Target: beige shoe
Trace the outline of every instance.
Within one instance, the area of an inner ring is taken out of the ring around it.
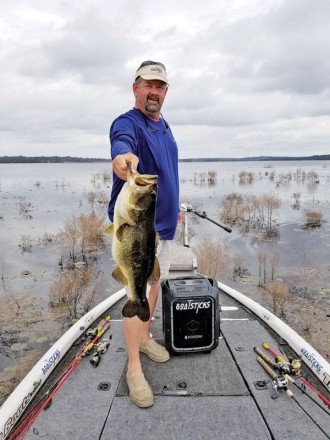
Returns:
[[[144,408],[152,406],[154,403],[154,398],[152,390],[150,386],[142,373],[142,375],[131,377],[126,376],[126,380],[129,390],[130,397],[133,403],[139,407]]]
[[[168,361],[170,358],[169,352],[166,349],[166,348],[159,344],[153,339],[151,338],[150,340],[143,344],[141,344],[139,350],[143,353],[147,355],[150,359],[156,362],[160,362],[160,363]]]

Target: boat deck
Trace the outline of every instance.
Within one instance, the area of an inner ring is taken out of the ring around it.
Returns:
[[[241,439],[320,440],[330,438],[330,411],[318,397],[300,389],[299,380],[290,387],[294,395],[291,399],[283,390],[279,390],[277,399],[272,398],[273,390],[271,381],[261,388],[255,384],[271,379],[256,359],[255,346],[260,347],[264,341],[279,350],[278,344],[256,317],[224,292],[220,292],[221,314],[221,333],[218,347],[209,353],[195,353],[172,355],[170,361],[158,365],[141,353],[145,375],[155,393],[155,405],[146,409],[137,408],[130,400],[125,380],[127,360],[121,318],[121,310],[125,300],[120,301],[111,311],[111,326],[105,337],[113,336],[107,352],[102,355],[100,365],[95,369],[86,357],[54,397],[51,406],[39,416],[24,438],[28,440],[36,440],[44,438],[48,440],[85,440],[89,439],[110,440],[142,439],[146,440],[215,439]],[[161,304],[159,300],[154,316],[153,336],[163,344]]]

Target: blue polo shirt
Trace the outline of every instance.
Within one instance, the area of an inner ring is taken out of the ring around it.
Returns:
[[[139,110],[135,108],[118,117],[112,124],[110,130],[111,156],[113,160],[118,154],[124,154],[130,152],[139,157],[138,172],[141,174],[154,174],[158,175],[158,184],[155,228],[162,239],[167,240],[173,239],[176,229],[179,210],[179,188],[178,165],[178,151],[176,143],[170,128],[162,118],[158,121],[154,121],[147,117]],[[114,206],[118,195],[122,187],[125,182],[113,173],[113,184],[111,193],[111,197],[108,208],[108,214],[111,221],[113,221]]]

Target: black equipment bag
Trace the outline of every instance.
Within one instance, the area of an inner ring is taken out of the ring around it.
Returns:
[[[216,281],[210,278],[199,276],[193,277],[184,277],[164,280],[162,284],[162,296],[163,330],[166,348],[174,353],[195,352],[209,352],[217,347],[219,340],[220,322],[219,288]]]

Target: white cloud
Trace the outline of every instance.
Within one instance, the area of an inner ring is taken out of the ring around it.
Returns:
[[[133,106],[131,86],[135,70],[144,59],[154,59],[165,62],[168,70],[171,85],[163,111],[164,115],[172,127],[180,148],[180,157],[205,157],[205,150],[210,156],[239,157],[265,154],[274,155],[329,154],[330,91],[328,79],[330,75],[330,36],[327,30],[330,7],[328,0],[254,0],[208,1],[195,0],[169,1],[163,6],[147,0],[142,4],[129,0],[114,3],[103,0],[98,2],[73,0],[69,2],[33,0],[3,0],[0,7],[0,77],[2,93],[0,104],[0,155],[67,155],[93,157],[108,157],[108,131],[112,119]]]

